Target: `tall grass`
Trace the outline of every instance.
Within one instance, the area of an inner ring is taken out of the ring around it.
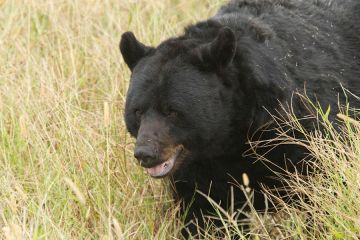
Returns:
[[[288,215],[285,226],[285,231],[298,239],[360,239],[360,122],[348,116],[341,112],[337,114],[337,121],[330,122],[327,114],[317,108],[316,116],[318,118],[319,130],[311,132],[306,131],[297,121],[292,115],[288,115],[286,123],[292,130],[301,132],[305,135],[305,140],[294,139],[290,134],[284,137],[289,141],[306,147],[310,153],[310,157],[314,159],[312,166],[314,174],[309,177],[303,177],[296,176],[289,180],[289,184],[296,193],[302,196],[306,196],[307,200],[303,200],[299,202],[297,208],[288,208],[284,203],[283,206]],[[350,112],[352,116],[359,116],[359,109]],[[298,213],[300,208],[303,213]],[[350,113],[345,110],[346,114]],[[288,224],[292,221],[292,225]]]
[[[151,1],[135,0],[120,1],[110,0],[57,0],[51,1],[29,0],[23,1],[5,0],[0,3],[0,239],[175,239],[179,237],[180,223],[175,220],[176,208],[161,181],[155,181],[145,175],[132,158],[133,140],[127,135],[122,117],[124,101],[130,74],[117,50],[121,32],[131,30],[147,44],[155,44],[182,31],[184,26],[213,14],[225,0],[188,1],[168,0],[155,0]],[[316,149],[316,157],[329,156],[328,150],[339,151],[340,157],[335,153],[321,162],[323,168],[330,170],[325,177],[318,175],[312,182],[302,183],[312,193],[322,212],[317,215],[313,232],[328,232],[330,236],[358,236],[359,224],[359,155],[360,149],[359,128],[347,122],[349,131],[345,139],[335,139],[331,149]],[[290,209],[288,215],[295,219],[295,223],[282,226],[300,238],[313,235],[307,235],[304,221]],[[321,147],[326,143],[320,136],[315,136],[311,143]],[[309,205],[310,211],[316,206]],[[341,185],[344,180],[347,186]]]

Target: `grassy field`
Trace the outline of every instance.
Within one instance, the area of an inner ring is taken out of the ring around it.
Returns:
[[[180,224],[175,219],[176,207],[172,203],[167,190],[162,182],[151,179],[143,173],[132,157],[133,140],[127,135],[123,120],[123,107],[130,74],[119,53],[118,44],[121,33],[130,29],[147,44],[155,44],[182,31],[183,27],[213,14],[225,0],[188,1],[170,0],[123,0],[56,0],[52,1],[34,0],[23,1],[9,0],[0,1],[0,239],[179,239]],[[311,227],[304,226],[310,221],[298,210],[284,207],[285,217],[277,221],[268,216],[255,216],[253,232],[254,239],[272,239],[274,229],[279,239],[352,239],[360,236],[360,124],[344,116],[339,116],[345,121],[344,128],[345,135],[340,137],[329,127],[329,135],[309,134],[309,142],[304,142],[319,160],[318,167],[323,171],[307,181],[295,177],[293,183],[295,189],[309,195],[315,204],[300,203],[304,209],[312,215]],[[230,216],[223,216],[230,230],[237,230]]]

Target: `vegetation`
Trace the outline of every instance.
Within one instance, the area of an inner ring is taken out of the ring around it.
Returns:
[[[166,188],[161,181],[150,179],[137,165],[132,156],[133,140],[127,135],[122,116],[124,102],[130,74],[119,54],[118,45],[121,33],[130,29],[147,44],[155,44],[182,31],[183,27],[213,14],[225,0],[206,0],[199,5],[199,1],[157,0],[148,1],[138,0],[117,1],[113,0],[61,0],[48,1],[32,0],[26,1],[0,0],[0,235],[1,239],[178,239],[181,226],[175,217],[177,207],[173,204]],[[299,202],[304,212],[282,205],[283,217],[253,214],[252,236],[257,239],[283,238],[306,239],[351,239],[360,237],[360,124],[344,115],[340,115],[344,132],[341,136],[333,130],[323,114],[326,133],[306,133],[307,141],[298,142],[307,146],[317,161],[318,174],[306,180],[296,176],[291,180],[296,192],[307,193],[312,203]],[[219,217],[223,218],[229,236],[234,233],[241,235],[234,216],[219,209]],[[294,127],[299,127],[295,120],[287,122]],[[205,238],[212,239],[210,231]]]

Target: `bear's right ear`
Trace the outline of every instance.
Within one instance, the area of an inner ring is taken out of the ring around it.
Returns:
[[[132,32],[126,32],[122,34],[122,35],[120,43],[120,51],[126,63],[132,72],[133,69],[140,59],[144,57],[148,52],[148,51],[152,49],[151,47],[148,47],[138,41]]]
[[[223,27],[223,28],[219,30],[218,34],[215,39],[211,42],[205,45],[200,48],[200,58],[205,64],[213,69],[221,68],[225,67],[230,63],[231,63],[235,55],[236,51],[236,38],[235,33],[231,29],[227,27]]]

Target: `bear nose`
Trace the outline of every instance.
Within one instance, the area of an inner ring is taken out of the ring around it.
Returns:
[[[140,165],[144,167],[151,167],[151,164],[155,162],[155,154],[151,147],[144,146],[138,146],[140,147],[136,147],[134,152],[134,156],[139,162],[140,160]]]

